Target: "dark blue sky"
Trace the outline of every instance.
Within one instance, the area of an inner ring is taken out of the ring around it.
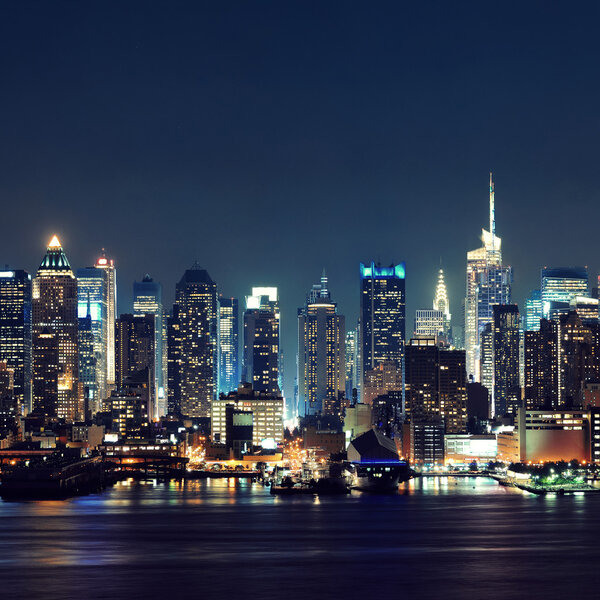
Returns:
[[[148,272],[163,283],[167,300],[172,302],[175,282],[196,259],[207,269],[225,294],[244,296],[254,284],[280,286],[286,359],[286,389],[290,393],[295,365],[296,310],[325,266],[340,310],[353,322],[358,312],[358,261],[407,261],[407,332],[411,332],[414,309],[430,305],[440,256],[447,271],[453,316],[459,318],[467,250],[479,246],[479,229],[487,224],[487,181],[490,168],[495,172],[497,232],[503,239],[505,260],[515,268],[514,298],[520,303],[537,282],[541,265],[587,264],[595,276],[599,208],[597,191],[600,118],[598,3],[446,2],[437,3],[247,2],[191,2],[13,2],[0,6],[0,194],[3,210],[0,262],[35,271],[51,233],[58,233],[74,268],[91,264],[99,248],[105,246],[118,263],[121,313],[130,310],[132,280]]]

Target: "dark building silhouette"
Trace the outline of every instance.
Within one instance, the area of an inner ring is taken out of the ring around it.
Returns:
[[[492,405],[496,416],[515,415],[520,403],[519,360],[519,333],[520,323],[518,306],[513,304],[493,305],[493,319],[492,323],[494,374]]]

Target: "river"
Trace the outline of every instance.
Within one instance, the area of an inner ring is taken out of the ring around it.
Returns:
[[[272,497],[267,488],[247,481],[217,480],[161,483],[124,481],[100,494],[60,501],[0,503],[0,597],[8,599],[115,599],[140,598],[173,600],[203,598],[375,598],[380,595],[396,598],[484,598],[488,599],[597,597],[599,588],[600,496],[539,497],[501,486],[489,479],[420,479],[405,486],[398,495],[378,496],[354,492],[348,497]]]

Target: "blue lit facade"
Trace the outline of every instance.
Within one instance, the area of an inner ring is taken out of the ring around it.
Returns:
[[[229,298],[219,297],[219,393],[229,394],[229,392],[236,391],[240,382],[239,359],[239,306],[237,298]]]
[[[530,295],[526,300],[525,307],[526,307],[525,318],[525,331],[539,331],[540,327],[540,321],[542,317],[542,307],[541,290],[533,290]]]
[[[108,275],[105,269],[94,267],[77,269],[77,311],[79,319],[85,319],[89,315],[91,319],[91,331],[93,338],[93,345],[94,361],[90,362],[88,358],[80,357],[79,364],[83,361],[88,365],[85,371],[88,375],[87,380],[82,382],[84,386],[85,400],[92,414],[102,408],[102,402],[108,397],[107,386],[107,355],[106,351],[108,331]],[[94,376],[90,375],[92,367],[95,372]]]
[[[550,318],[550,311],[554,308],[559,308],[562,303],[566,309],[571,300],[578,296],[588,296],[588,273],[586,267],[561,268],[545,268],[541,269],[541,291],[542,313],[544,318]]]

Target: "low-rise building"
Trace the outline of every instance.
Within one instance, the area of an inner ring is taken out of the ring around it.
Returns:
[[[444,437],[445,449],[445,460],[446,464],[468,464],[475,462],[480,464],[495,460],[497,455],[497,442],[496,435],[448,434]]]

